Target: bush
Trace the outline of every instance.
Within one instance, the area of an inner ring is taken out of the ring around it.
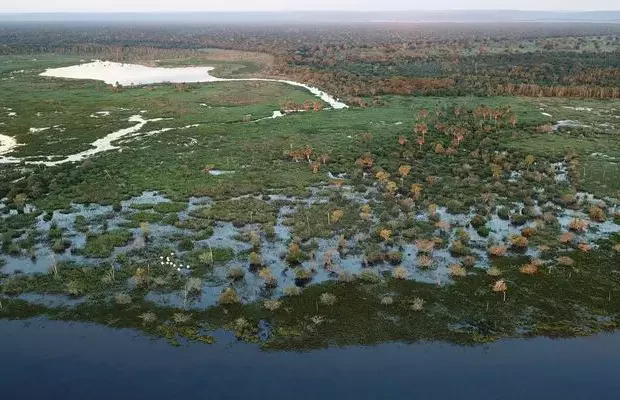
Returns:
[[[230,288],[226,288],[225,290],[221,292],[218,298],[218,303],[223,305],[240,303],[240,299],[238,295],[234,289]]]
[[[323,293],[322,295],[321,293],[320,300],[321,304],[329,306],[331,306],[335,304],[337,300],[336,296],[330,293]]]
[[[179,249],[183,251],[190,251],[194,249],[194,242],[189,238],[183,238],[179,243]]]
[[[370,283],[375,284],[381,282],[381,276],[375,271],[371,269],[365,269],[360,273],[359,278],[360,280],[366,283]]]

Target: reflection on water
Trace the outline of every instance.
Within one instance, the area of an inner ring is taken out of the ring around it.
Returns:
[[[232,339],[226,333],[216,332],[217,344],[209,346],[199,344],[174,347],[162,340],[150,340],[133,330],[115,330],[100,326],[35,319],[28,321],[0,321],[0,359],[11,361],[0,363],[0,385],[4,399],[108,399],[128,396],[133,399],[207,398],[220,399],[477,399],[521,400],[526,399],[564,400],[581,399],[617,399],[620,385],[616,375],[620,364],[620,334],[613,334],[566,340],[535,339],[502,341],[485,346],[461,347],[439,343],[405,344],[391,343],[368,347],[333,348],[308,352],[261,352],[256,345],[240,343],[230,346]]]

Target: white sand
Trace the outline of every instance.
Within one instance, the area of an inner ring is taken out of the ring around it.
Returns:
[[[125,64],[98,60],[89,63],[59,68],[49,69],[42,73],[41,76],[76,79],[84,79],[99,80],[112,85],[118,84],[126,86],[162,83],[216,82],[229,81],[254,81],[277,82],[303,88],[330,105],[334,109],[348,108],[348,106],[326,93],[315,87],[289,80],[255,78],[239,79],[225,79],[215,77],[209,74],[215,67],[186,67],[174,68],[152,67],[134,64]]]
[[[18,146],[17,141],[12,137],[6,135],[0,134],[0,155],[5,154],[11,152],[14,148]]]
[[[82,79],[100,80],[108,84],[114,85],[119,84],[125,86],[139,85],[168,82],[173,83],[196,82],[210,82],[218,79],[208,74],[214,67],[193,67],[171,68],[157,68],[134,64],[127,64],[111,62],[94,61],[94,62],[66,67],[49,69],[42,73],[41,76],[45,76],[61,78]]]

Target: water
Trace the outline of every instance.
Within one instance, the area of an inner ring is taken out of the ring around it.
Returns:
[[[0,321],[0,359],[11,361],[0,364],[0,384],[4,399],[104,399],[129,397],[136,399],[204,398],[223,399],[428,399],[519,399],[571,400],[576,399],[617,399],[620,386],[616,372],[620,366],[620,334],[610,334],[578,339],[556,340],[541,338],[526,340],[507,340],[484,346],[462,347],[439,343],[402,344],[390,343],[369,347],[356,346],[303,352],[262,352],[256,345],[237,343],[226,333],[217,332],[218,343],[211,345],[195,344],[173,347],[162,340],[151,340],[132,330],[116,330],[100,326],[77,323],[66,323],[36,319],[28,321]]]

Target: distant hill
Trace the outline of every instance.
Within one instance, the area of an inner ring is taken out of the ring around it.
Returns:
[[[225,24],[235,23],[252,24],[281,23],[355,23],[386,22],[405,23],[409,22],[426,23],[439,23],[443,22],[468,23],[535,22],[579,22],[602,23],[620,23],[620,11],[596,11],[578,12],[546,11],[490,10],[446,10],[444,11],[388,11],[366,12],[332,11],[274,12],[208,12],[142,13],[0,13],[0,22],[68,22],[149,23],[158,22],[199,24],[203,23],[214,24],[218,23]]]

